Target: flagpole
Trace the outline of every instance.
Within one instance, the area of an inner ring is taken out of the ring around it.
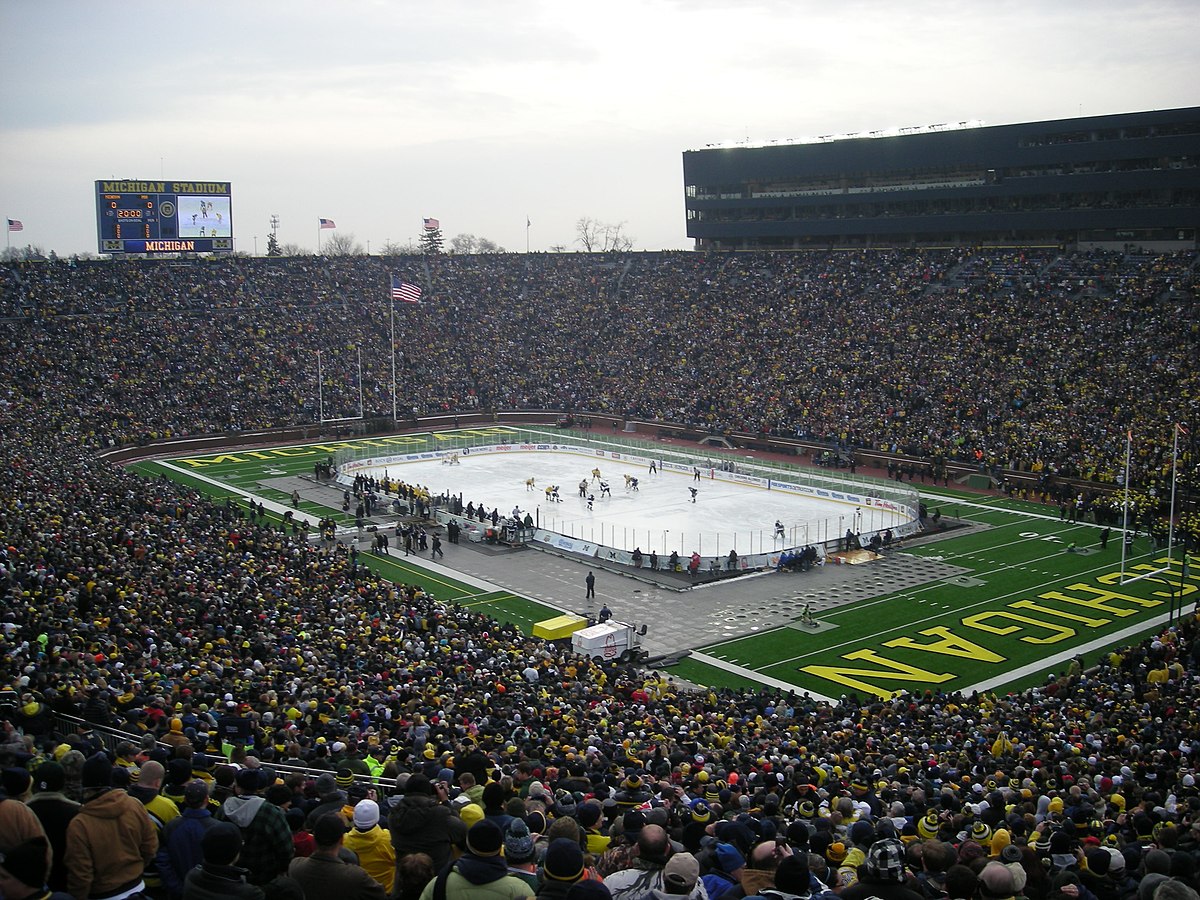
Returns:
[[[322,359],[322,351],[318,349],[316,352],[318,367],[318,389],[319,411],[319,423],[323,424],[324,420],[323,409],[323,382]]]
[[[321,224],[319,218],[317,241],[317,255],[320,256],[321,244],[321,240],[320,236],[321,230]]]
[[[394,301],[389,290],[389,312],[391,339],[390,337],[391,357],[392,385],[393,413],[393,423],[395,427],[397,420],[397,385],[396,370],[395,347],[395,330]]]
[[[1131,474],[1132,431],[1130,428],[1127,432],[1127,445],[1125,465],[1125,486],[1123,506],[1122,525],[1121,576],[1124,580],[1126,569],[1126,549],[1128,545],[1127,537],[1129,521],[1129,497]],[[1122,580],[1122,584],[1126,583]]]
[[[530,249],[529,234],[531,223],[527,213],[526,241],[526,253],[528,254]]]
[[[1180,427],[1177,422],[1174,427],[1173,446],[1172,480],[1168,532],[1168,565],[1173,564],[1173,538],[1178,468],[1178,448]]]

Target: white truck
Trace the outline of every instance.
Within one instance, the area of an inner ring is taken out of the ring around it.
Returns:
[[[644,656],[645,652],[641,649],[642,639],[648,628],[643,624],[639,630],[635,625],[619,622],[611,619],[605,622],[591,625],[574,632],[571,637],[573,652],[603,661],[618,660],[625,663],[636,661]]]

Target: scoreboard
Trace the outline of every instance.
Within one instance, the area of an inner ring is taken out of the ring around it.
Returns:
[[[95,182],[96,192],[98,249],[103,254],[228,253],[234,249],[230,182],[150,180],[110,180]]]

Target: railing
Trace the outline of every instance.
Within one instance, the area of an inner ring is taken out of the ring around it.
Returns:
[[[117,727],[98,724],[81,718],[58,712],[51,711],[51,718],[55,725],[55,731],[62,735],[75,734],[89,734],[98,739],[104,749],[115,756],[118,745],[125,742],[130,742],[140,747],[145,735],[121,730]],[[308,778],[313,778],[332,773],[330,769],[288,765],[280,763],[260,761],[261,767],[270,769],[284,775],[298,773]],[[203,754],[214,767],[233,764],[223,752],[206,747]],[[381,783],[378,779],[370,776],[354,775],[355,781],[368,786],[375,786]],[[155,740],[156,747],[174,753],[173,746]]]

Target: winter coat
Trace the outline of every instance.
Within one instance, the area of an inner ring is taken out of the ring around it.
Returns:
[[[394,880],[396,855],[389,833],[377,825],[365,831],[353,827],[345,836],[343,846],[356,854],[360,865],[373,878],[382,885],[387,892],[391,892]]]
[[[123,791],[112,788],[86,801],[68,827],[65,860],[68,871],[68,891],[80,900],[85,900],[92,895],[112,893],[141,881],[146,864],[153,860],[158,846],[156,829],[142,804]]]

